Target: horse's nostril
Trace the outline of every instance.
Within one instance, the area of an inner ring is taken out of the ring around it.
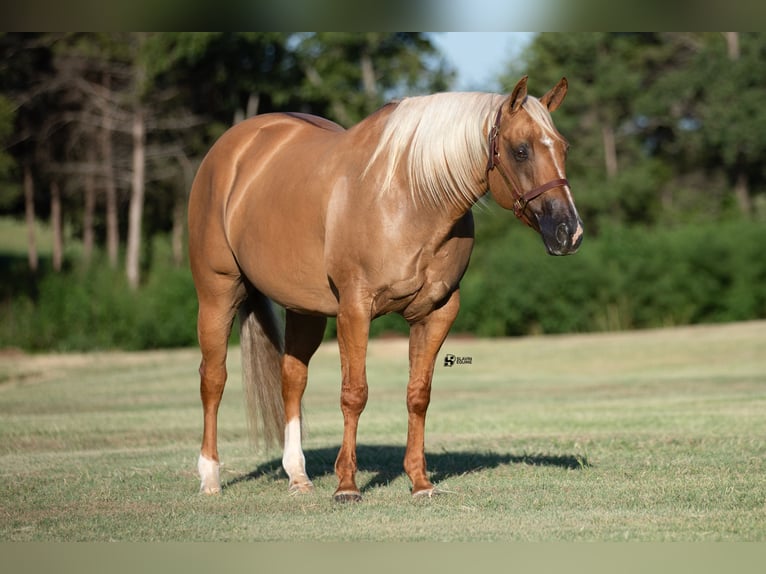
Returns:
[[[566,223],[562,223],[557,226],[556,233],[556,240],[558,241],[559,245],[563,246],[567,244],[569,239],[569,231],[568,227]]]

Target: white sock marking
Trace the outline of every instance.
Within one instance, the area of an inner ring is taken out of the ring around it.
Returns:
[[[311,484],[306,472],[305,465],[305,458],[302,450],[301,441],[301,427],[300,418],[297,417],[290,420],[285,427],[285,435],[283,456],[282,463],[284,469],[288,475],[290,485],[299,484]]]
[[[201,481],[200,492],[207,494],[214,494],[220,492],[221,488],[220,483],[220,465],[219,463],[200,454],[197,466],[198,471]]]

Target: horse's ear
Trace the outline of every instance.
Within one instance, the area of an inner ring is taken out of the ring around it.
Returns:
[[[519,110],[527,97],[527,84],[528,76],[524,75],[518,82],[512,92],[507,101],[507,108],[509,113],[513,113]]]
[[[540,99],[541,103],[548,108],[549,112],[555,111],[559,106],[563,100],[568,90],[568,80],[563,76],[556,86],[555,86]]]

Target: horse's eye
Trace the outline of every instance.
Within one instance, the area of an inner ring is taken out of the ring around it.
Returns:
[[[524,161],[528,159],[528,149],[526,145],[522,145],[514,149],[513,153],[516,160],[520,162]]]

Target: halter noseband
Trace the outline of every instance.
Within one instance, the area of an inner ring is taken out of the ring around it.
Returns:
[[[513,210],[516,217],[523,220],[525,219],[524,212],[528,203],[532,200],[549,190],[557,187],[568,186],[568,180],[563,178],[552,180],[538,187],[524,193],[519,193],[508,177],[500,161],[498,142],[499,129],[502,107],[497,112],[494,125],[491,129],[488,137],[489,151],[489,156],[486,169],[487,179],[489,176],[489,172],[496,167],[514,198]]]

